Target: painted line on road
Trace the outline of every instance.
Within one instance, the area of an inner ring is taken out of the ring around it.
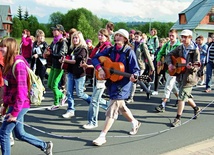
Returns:
[[[133,135],[117,136],[105,136],[108,138],[126,138],[143,137],[152,136],[160,134],[174,129],[182,126],[188,123],[194,119],[192,118],[196,117],[194,115],[193,117],[186,121],[182,123],[181,124],[181,125],[176,127],[172,127],[159,131],[151,133],[138,135]],[[43,130],[41,130],[25,123],[17,121],[17,122],[21,123],[25,126],[37,131],[54,137],[63,138],[80,138],[78,139],[85,138],[90,138],[88,137],[92,138],[92,136],[67,136],[55,134],[47,132]],[[214,99],[213,101],[211,101],[208,105],[201,109],[201,110],[198,114],[198,115],[200,114],[208,107],[212,104],[214,103]],[[2,120],[1,121],[2,123]]]

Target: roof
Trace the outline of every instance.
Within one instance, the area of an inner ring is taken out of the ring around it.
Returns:
[[[175,29],[179,30],[184,29],[194,29],[200,25],[200,23],[203,19],[211,10],[214,6],[214,1],[212,0],[193,0],[193,1],[188,8],[184,10],[180,13],[178,14],[185,14],[187,22],[187,24],[179,24],[179,20],[174,24],[172,28]]]
[[[8,12],[10,12],[10,6],[8,5],[0,5],[0,17],[1,15],[0,28],[3,22],[4,23],[8,23],[12,24],[12,22],[7,20],[6,20],[8,16],[8,15],[12,15]]]

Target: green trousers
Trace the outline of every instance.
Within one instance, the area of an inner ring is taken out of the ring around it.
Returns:
[[[58,86],[64,71],[65,70],[54,68],[52,67],[49,74],[48,79],[48,87],[53,91],[54,95],[54,105],[59,105],[60,103],[60,99],[62,99],[64,95],[59,89]]]

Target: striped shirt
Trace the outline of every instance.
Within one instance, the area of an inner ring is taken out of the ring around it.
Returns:
[[[21,59],[27,64],[25,64],[21,62],[16,64],[15,71],[14,70],[15,78],[13,75],[12,70],[12,66],[11,68],[5,76],[3,77],[6,82],[4,84],[4,94],[3,99],[4,103],[4,107],[13,106],[13,111],[10,113],[15,117],[17,117],[22,108],[29,108],[30,106],[30,101],[28,97],[28,86],[27,82],[28,74],[26,66],[28,64],[24,58],[22,58],[24,57],[19,55],[15,57],[15,60],[20,59]]]
[[[207,60],[213,62],[214,58],[214,46],[213,42],[209,48],[209,52],[208,50],[209,54],[209,60]]]

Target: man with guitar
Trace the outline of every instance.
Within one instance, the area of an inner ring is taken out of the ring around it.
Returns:
[[[132,130],[128,133],[132,135],[136,135],[141,124],[139,121],[134,118],[131,112],[126,105],[124,100],[128,98],[130,94],[130,90],[133,82],[137,81],[136,77],[138,76],[140,71],[137,60],[136,61],[136,56],[134,52],[129,45],[129,40],[128,42],[129,34],[125,29],[120,29],[114,33],[115,40],[115,44],[113,48],[109,48],[104,50],[104,51],[97,54],[92,58],[92,63],[97,71],[98,71],[98,75],[97,75],[99,79],[106,79],[106,85],[110,99],[110,104],[106,112],[106,118],[104,127],[100,134],[98,138],[93,141],[94,145],[100,146],[106,143],[106,135],[109,130],[118,116],[118,114],[122,114],[128,121],[132,123]],[[104,66],[102,66],[101,61],[103,61]],[[121,74],[118,76],[115,74]],[[121,71],[118,70],[121,69]]]
[[[176,85],[176,76],[171,76],[168,74],[167,67],[162,68],[166,70],[166,78],[167,78],[164,89],[164,94],[163,99],[161,105],[160,105],[155,108],[157,112],[164,112],[165,110],[166,103],[170,96],[172,90],[175,95],[177,99],[178,95],[178,89]],[[165,66],[167,65],[160,60],[167,55],[170,51],[174,49],[180,45],[180,41],[176,38],[178,37],[177,32],[175,29],[171,29],[169,32],[169,35],[170,41],[164,44],[160,51],[158,52],[157,59],[157,70],[160,66],[164,65]],[[155,93],[154,91],[153,93]],[[156,94],[158,94],[157,92]]]
[[[201,110],[196,104],[193,99],[193,96],[191,95],[192,89],[193,86],[197,84],[198,77],[197,76],[197,71],[199,70],[200,66],[200,54],[199,50],[197,46],[192,40],[192,31],[188,30],[183,30],[181,33],[181,40],[183,44],[179,46],[170,52],[166,55],[166,62],[168,66],[169,74],[174,73],[176,74],[176,80],[178,81],[179,85],[178,106],[177,110],[177,114],[172,124],[173,127],[176,127],[182,124],[180,119],[186,102],[194,109],[194,119],[196,119]],[[182,59],[186,59],[186,63],[182,64],[178,61]],[[174,60],[178,60],[177,62]]]

